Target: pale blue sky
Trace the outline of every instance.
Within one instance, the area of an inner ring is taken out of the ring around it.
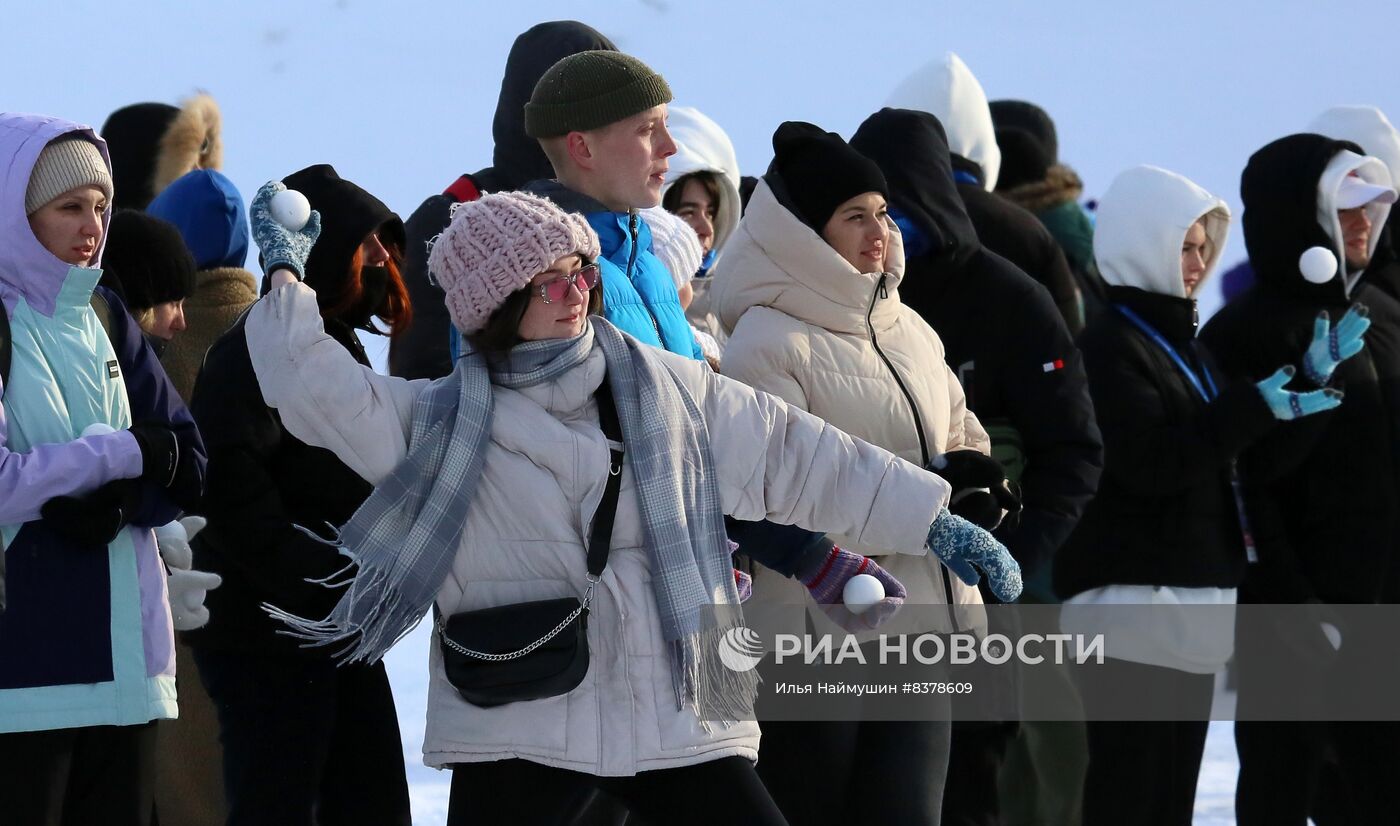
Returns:
[[[770,134],[782,119],[807,119],[848,135],[909,71],[950,49],[961,55],[992,97],[1021,97],[1042,104],[1058,122],[1062,159],[1079,169],[1090,196],[1102,191],[1117,171],[1145,161],[1179,171],[1238,207],[1238,174],[1250,153],[1275,137],[1299,130],[1321,109],[1340,103],[1376,104],[1400,122],[1400,85],[1395,74],[1400,5],[1391,0],[1360,3],[1280,2],[1070,3],[1001,0],[848,2],[613,0],[609,2],[368,2],[364,0],[242,0],[236,3],[12,0],[4,11],[6,47],[0,58],[0,108],[62,115],[98,126],[118,106],[145,100],[175,102],[199,88],[215,95],[225,115],[226,171],[249,197],[262,182],[315,162],[330,162],[406,217],[423,197],[490,162],[490,124],[507,49],[516,34],[538,21],[567,18],[586,21],[666,75],[680,103],[699,107],[730,132],[745,172],[760,173],[770,158]],[[1245,254],[1237,233],[1224,257],[1230,263]]]

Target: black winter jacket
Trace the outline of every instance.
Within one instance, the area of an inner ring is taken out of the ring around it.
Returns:
[[[943,127],[932,114],[888,108],[868,118],[851,139],[852,146],[878,163],[890,184],[893,206],[909,218],[928,239],[930,249],[906,259],[906,274],[900,285],[901,300],[921,315],[938,333],[973,411],[993,435],[994,455],[997,451],[997,425],[1009,424],[1019,433],[1026,464],[1021,479],[1025,507],[1019,528],[997,532],[1032,582],[1038,570],[1047,575],[1051,558],[1072,530],[1099,483],[1103,448],[1089,396],[1081,358],[1047,291],[1009,261],[983,247],[956,190]]]
[[[1227,385],[1203,346],[1196,341],[1196,302],[1130,287],[1108,287],[1110,303],[1127,306],[1165,338],[1200,376],[1207,369],[1221,393],[1208,405],[1167,353],[1119,312],[1109,309],[1080,337],[1093,400],[1105,447],[1104,473],[1097,494],[1054,563],[1055,590],[1062,598],[1110,584],[1235,588],[1242,582],[1246,568],[1245,547],[1230,479],[1230,462],[1274,425],[1275,420],[1258,389],[1246,380]]]
[[[301,649],[298,641],[276,632],[286,627],[270,618],[260,606],[266,602],[306,618],[323,619],[344,591],[303,581],[308,578],[324,578],[346,567],[350,560],[298,530],[299,525],[329,537],[329,526],[342,526],[372,491],[372,486],[327,450],[306,445],[285,430],[276,411],[265,404],[250,361],[245,334],[245,315],[209,349],[190,407],[209,448],[209,482],[203,508],[209,525],[193,539],[194,568],[221,574],[224,583],[205,598],[211,619],[207,627],[185,634],[191,644],[326,657],[332,652],[327,648]],[[369,363],[351,327],[329,319],[324,328],[363,364]]]
[[[986,191],[982,185],[983,173],[979,164],[957,155],[951,155],[953,168],[958,177],[956,187],[982,245],[1006,259],[1046,288],[1064,320],[1072,336],[1077,336],[1084,328],[1084,318],[1079,290],[1064,254],[1056,240],[1034,214],[999,195]]]
[[[492,166],[465,176],[475,193],[512,191],[533,180],[554,178],[554,172],[538,141],[525,134],[523,109],[541,75],[563,57],[586,50],[617,50],[610,40],[587,25],[571,21],[555,21],[536,25],[518,37],[509,52],[493,124],[494,149]],[[411,379],[443,377],[452,371],[450,347],[451,322],[441,289],[429,279],[428,267],[429,242],[449,226],[451,206],[463,200],[463,186],[456,182],[447,191],[428,197],[406,221],[407,247],[403,277],[414,309],[414,324],[391,344],[389,358],[390,374]]]
[[[1323,309],[1338,321],[1353,301],[1367,304],[1374,320],[1362,352],[1339,366],[1330,383],[1346,393],[1339,409],[1281,425],[1244,454],[1242,464],[1248,484],[1248,505],[1261,562],[1250,569],[1240,601],[1293,603],[1315,598],[1331,602],[1374,602],[1380,597],[1400,543],[1395,425],[1400,409],[1400,304],[1364,281],[1348,295],[1340,277],[1321,285],[1305,282],[1298,270],[1299,255],[1310,246],[1336,247],[1316,217],[1318,180],[1332,157],[1341,150],[1361,151],[1353,144],[1313,135],[1292,135],[1269,144],[1252,156],[1242,177],[1243,229],[1256,284],[1218,313],[1205,327],[1201,338],[1228,376],[1258,381],[1283,364],[1299,364],[1312,338],[1314,318]]]

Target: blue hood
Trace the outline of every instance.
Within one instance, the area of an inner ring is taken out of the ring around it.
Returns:
[[[199,169],[188,173],[171,184],[147,207],[146,213],[176,224],[200,271],[224,267],[242,267],[247,259],[250,237],[249,226],[242,197],[230,179],[218,171]]]

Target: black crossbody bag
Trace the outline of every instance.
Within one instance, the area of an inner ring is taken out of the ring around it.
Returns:
[[[594,518],[587,553],[588,587],[582,600],[572,597],[528,602],[457,613],[444,619],[435,607],[435,623],[447,679],[467,702],[484,708],[566,694],[581,683],[589,667],[589,651],[586,634],[587,619],[596,585],[607,563],[620,485],[623,451],[610,447],[609,475]],[[621,445],[621,430],[616,408],[605,378],[596,394],[602,430],[606,438]]]

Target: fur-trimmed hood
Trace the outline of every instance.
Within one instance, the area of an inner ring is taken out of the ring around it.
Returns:
[[[101,133],[108,143],[113,160],[116,205],[120,208],[145,209],[152,199],[174,181],[195,169],[221,170],[223,158],[220,110],[213,97],[201,92],[184,101],[179,108],[159,103],[142,103],[124,107],[112,113],[102,127]]]
[[[1008,189],[998,190],[999,194],[1029,211],[1038,213],[1055,207],[1067,202],[1077,201],[1083,193],[1083,183],[1077,173],[1069,166],[1062,164],[1055,164],[1050,167],[1044,179],[1023,184]]]

